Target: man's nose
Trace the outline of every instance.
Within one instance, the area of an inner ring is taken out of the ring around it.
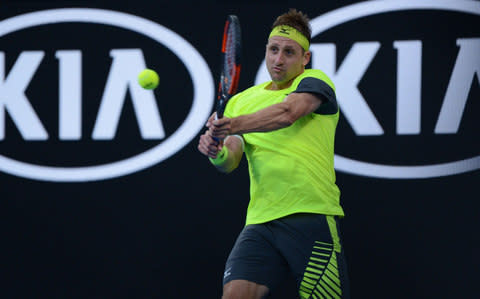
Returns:
[[[278,53],[278,55],[276,55],[275,60],[275,64],[279,65],[283,64],[284,60],[284,55],[282,53]]]

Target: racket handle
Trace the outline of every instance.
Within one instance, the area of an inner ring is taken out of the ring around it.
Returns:
[[[218,100],[217,106],[216,109],[216,119],[218,119],[222,118],[224,114],[226,101],[225,96],[222,95]]]
[[[220,140],[217,138],[216,137],[212,137],[213,139],[214,140],[218,143]],[[216,120],[220,119],[218,118],[218,114],[215,114],[215,120]]]
[[[213,140],[214,140],[218,143],[221,141],[217,138],[212,136]],[[218,120],[219,119],[217,114],[215,114],[215,120]]]
[[[215,120],[217,120],[223,117],[224,107],[224,103],[225,101],[222,96],[222,98],[220,98],[216,109]],[[215,141],[220,142],[221,140],[215,137],[212,137]]]

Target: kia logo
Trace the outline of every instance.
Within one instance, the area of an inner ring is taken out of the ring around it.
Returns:
[[[192,102],[190,109],[186,114],[185,118],[172,134],[166,134],[153,91],[142,89],[136,82],[136,76],[143,69],[147,67],[142,48],[112,48],[109,52],[111,63],[97,112],[88,114],[95,116],[91,131],[87,137],[94,142],[112,141],[120,124],[120,114],[125,104],[125,97],[128,90],[139,133],[142,140],[162,140],[146,150],[118,160],[86,166],[54,166],[22,161],[6,155],[0,155],[0,171],[29,179],[63,182],[76,182],[108,179],[133,173],[159,163],[173,155],[191,141],[203,126],[212,109],[214,94],[213,79],[208,66],[200,54],[185,40],[174,32],[156,23],[130,14],[100,9],[55,9],[29,13],[13,17],[0,22],[0,39],[34,27],[76,23],[85,26],[92,24],[116,28],[143,36],[167,49],[182,62],[191,79],[181,78],[187,82],[192,82],[193,99],[184,99]],[[82,78],[92,76],[82,76],[82,49],[56,49],[53,57],[47,57],[48,51],[30,50],[21,51],[8,72],[6,65],[7,53],[0,51],[0,144],[8,139],[5,133],[5,116],[7,112],[23,140],[38,144],[52,138],[52,130],[47,128],[42,119],[42,112],[33,105],[33,97],[42,97],[38,94],[29,95],[26,88],[33,83],[42,63],[54,60],[58,65],[58,87],[58,101],[42,98],[40,102],[48,102],[49,106],[58,104],[58,136],[53,136],[62,142],[80,141],[83,137],[82,122],[87,113],[82,111],[82,91],[85,87]],[[95,48],[95,42],[85,40],[84,47]],[[180,101],[177,99],[160,99],[164,101]]]
[[[438,43],[450,42],[452,48],[456,47],[451,57],[442,57],[442,61],[451,61],[453,68],[445,67],[443,73],[449,75],[444,86],[440,86],[435,80],[438,74],[431,72],[428,87],[444,91],[437,100],[427,88],[422,94],[422,71],[427,74],[422,54],[429,51],[422,48],[425,42],[417,36],[425,37],[427,42],[431,42],[423,31],[414,38],[395,39],[397,33],[405,34],[401,26],[407,25],[403,19],[396,31],[388,32],[387,42],[372,40],[353,41],[346,54],[341,60],[337,57],[337,47],[335,34],[328,35],[330,42],[312,43],[312,68],[322,69],[332,80],[336,86],[337,99],[341,110],[341,123],[352,132],[351,143],[344,143],[344,148],[336,148],[335,168],[341,172],[370,177],[398,179],[430,178],[457,174],[480,169],[480,157],[477,150],[470,147],[472,140],[478,140],[478,131],[474,130],[466,139],[465,146],[469,151],[460,158],[458,153],[448,162],[444,156],[426,155],[422,157],[425,161],[419,162],[418,157],[402,165],[402,158],[409,155],[414,157],[416,147],[412,149],[412,144],[421,144],[425,147],[432,146],[428,141],[458,135],[467,104],[472,84],[480,84],[480,37],[469,37],[455,36],[453,42],[446,38]],[[480,2],[455,0],[415,1],[368,1],[344,7],[327,13],[311,20],[312,38],[333,30],[340,26],[362,18],[374,18],[386,13],[393,14],[412,12],[454,12],[478,19],[480,12]],[[421,105],[426,98],[442,105],[432,118],[432,128],[427,130],[421,126],[423,112],[433,116],[431,105]],[[356,27],[357,32],[342,34],[350,39],[341,45],[347,45],[361,33],[365,32],[369,39],[380,31],[370,31],[371,26],[362,31]],[[256,83],[269,80],[264,61],[257,74]],[[458,150],[462,145],[450,143],[439,152],[448,153]],[[359,155],[358,144],[367,139],[368,147],[363,148],[363,156]],[[394,165],[384,162],[374,162],[378,155],[382,155]],[[381,51],[388,54],[383,56],[382,64],[375,63]],[[372,109],[372,104],[383,105],[384,109],[376,110]],[[390,19],[382,18],[382,26],[388,27]],[[382,116],[378,111],[393,111],[392,115]],[[370,85],[361,85],[361,81],[368,77]],[[386,82],[391,85],[383,86],[375,82]],[[402,142],[386,142],[385,140],[402,140]],[[348,150],[348,156],[337,153]],[[396,148],[385,148],[393,144]],[[375,75],[368,76],[369,71]],[[384,77],[393,78],[387,81]],[[370,97],[363,95],[368,93]],[[370,152],[370,156],[364,156]]]

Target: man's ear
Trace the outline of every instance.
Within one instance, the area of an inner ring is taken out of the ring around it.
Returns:
[[[304,54],[304,59],[303,64],[304,68],[310,61],[311,57],[311,53],[310,51],[306,51]]]

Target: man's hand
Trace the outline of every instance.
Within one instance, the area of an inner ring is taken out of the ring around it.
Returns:
[[[231,135],[232,123],[231,119],[229,118],[223,117],[223,118],[216,120],[214,120],[210,128],[211,133],[213,137],[218,139],[219,140],[224,140],[227,136]]]
[[[218,140],[224,140],[227,136],[232,134],[232,119],[225,117],[215,120],[216,113],[214,113],[208,120],[206,126],[208,127],[212,137],[217,139]]]
[[[223,156],[224,158],[221,163],[212,163],[218,170],[225,173],[229,173],[238,167],[243,154],[243,149],[244,145],[242,136],[231,136],[227,133],[230,132],[231,119],[223,118],[219,120],[215,120],[215,112],[208,120],[206,125],[208,129],[200,138],[198,146],[198,150],[203,154],[209,158],[216,159],[218,154],[222,149],[226,150]]]
[[[216,140],[212,137],[211,131],[210,129],[204,132],[204,134],[200,136],[200,138],[198,146],[198,150],[203,154],[208,157],[213,159],[217,157],[217,153],[222,149],[223,143]]]
[[[213,124],[219,121],[215,120],[216,113],[214,113],[208,118],[206,126],[208,129],[204,134],[200,136],[199,144],[198,149],[201,153],[211,158],[216,158],[218,152],[222,149],[223,145],[223,140],[228,136],[221,134],[217,131],[217,126]],[[219,129],[223,128],[221,125]]]

